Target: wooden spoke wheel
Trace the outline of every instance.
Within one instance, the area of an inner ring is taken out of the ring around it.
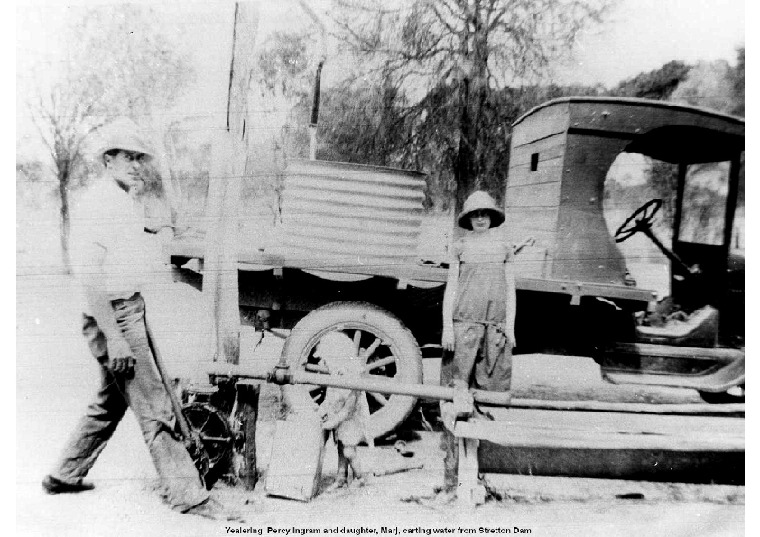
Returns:
[[[330,333],[343,333],[352,343],[352,359],[361,361],[364,375],[388,378],[405,383],[422,383],[421,352],[413,335],[400,321],[388,312],[371,304],[355,302],[337,302],[312,311],[295,326],[283,349],[283,354],[291,367],[317,373],[330,374],[326,360],[314,354],[318,344]],[[411,396],[391,395],[373,392],[364,392],[370,411],[370,430],[376,438],[388,433],[400,425],[412,411],[417,399]],[[305,408],[314,407],[324,400],[326,387],[295,385],[283,387],[285,401],[290,407]]]

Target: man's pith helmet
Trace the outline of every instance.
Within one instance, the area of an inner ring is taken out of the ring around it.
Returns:
[[[107,152],[116,149],[143,154],[148,157],[154,157],[154,150],[144,141],[140,135],[141,130],[135,123],[128,119],[121,119],[101,128],[99,134],[102,139],[102,143],[97,148],[95,153],[97,157],[101,157]]]
[[[500,225],[504,222],[505,218],[504,212],[496,206],[494,199],[486,191],[475,191],[466,199],[463,209],[458,218],[458,223],[460,227],[468,230],[472,230],[470,218],[472,212],[482,210],[488,212],[491,218],[491,227],[496,227]]]

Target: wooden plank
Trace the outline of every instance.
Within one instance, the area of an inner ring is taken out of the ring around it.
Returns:
[[[510,438],[491,432],[480,431],[468,425],[457,431],[458,435],[475,437],[481,440],[487,440],[500,445],[534,448],[589,449],[602,449],[609,450],[622,449],[684,451],[745,451],[744,438],[735,436],[718,440],[704,437],[695,439],[688,435],[658,435],[650,433],[625,433],[590,430],[582,428],[574,429],[520,428],[510,428]]]
[[[436,282],[444,283],[447,278],[447,269],[439,266],[419,264],[417,259],[400,259],[395,265],[369,263],[361,265],[357,264],[337,264],[326,259],[323,265],[316,260],[297,259],[264,253],[257,250],[240,248],[238,252],[238,271],[261,270],[261,266],[308,270],[319,270],[336,273],[359,274],[411,281]],[[648,302],[654,299],[653,291],[631,287],[598,283],[580,283],[576,281],[527,277],[518,277],[516,281],[517,289],[581,296],[597,296],[627,300]],[[187,240],[173,242],[171,256],[203,259],[203,250],[194,242]]]
[[[578,297],[589,296],[595,296],[643,302],[649,302],[657,296],[654,291],[621,285],[614,285],[598,283],[591,283],[565,280],[561,279],[537,278],[517,278],[517,289],[554,293],[560,293]]]
[[[458,438],[459,447],[458,472],[457,503],[460,508],[472,508],[478,505],[485,503],[486,493],[485,487],[479,483],[478,452],[479,440],[470,438]]]
[[[508,186],[506,190],[505,201],[507,211],[511,210],[515,207],[521,208],[550,207],[557,207],[560,203],[560,197],[561,183],[559,181],[537,185],[528,185]]]
[[[393,261],[397,260],[402,261],[410,255],[404,255],[403,246],[407,251],[412,250],[413,244],[409,241],[394,241],[383,236],[385,244],[382,244],[378,241],[372,244],[356,239],[339,242],[333,239],[319,237],[322,233],[310,234],[308,229],[294,227],[285,239],[283,236],[282,244],[295,247],[294,255],[302,255],[304,260],[315,256],[319,262],[333,263],[348,263],[355,262],[359,264],[368,263],[371,259]],[[333,232],[331,236],[336,236]]]
[[[268,495],[283,497],[303,501],[309,501],[318,493],[325,440],[319,419],[314,411],[313,415],[304,414],[297,419],[281,420],[276,422],[271,455],[266,480],[265,490]]]
[[[562,133],[514,148],[512,153],[510,153],[510,168],[530,165],[533,153],[538,153],[539,162],[551,160],[563,157],[565,149],[566,135]]]
[[[603,479],[621,479],[652,482],[667,482],[743,485],[745,481],[745,451],[681,451],[626,449],[575,449],[505,446],[482,440],[478,455],[479,469],[482,473],[495,473],[518,474],[528,476],[558,476]]]
[[[556,105],[538,110],[527,120],[523,122],[513,130],[512,143],[513,148],[556,134],[564,132],[567,129],[570,115],[568,103],[560,103]]]
[[[239,473],[246,490],[254,490],[258,480],[258,475],[256,467],[256,435],[260,390],[260,386],[242,385],[237,385],[238,409],[238,420],[240,420],[240,429],[243,434],[244,445],[243,456],[245,468]]]
[[[745,439],[744,418],[717,416],[640,414],[627,412],[586,412],[507,408],[493,410],[494,417],[500,422],[523,425],[539,429],[596,431],[627,435],[636,434],[670,436],[689,436],[695,439],[702,437],[709,441],[721,442],[720,437]]]
[[[643,414],[662,414],[683,415],[716,416],[724,415],[738,417],[744,417],[745,407],[744,403],[723,404],[719,405],[709,404],[662,404],[626,403],[591,401],[561,401],[522,399],[513,399],[510,408],[554,410],[600,412],[621,412]]]
[[[563,158],[556,158],[551,160],[540,161],[536,170],[532,171],[529,164],[516,167],[510,167],[507,184],[507,188],[520,185],[558,182],[562,180],[563,166]]]
[[[525,208],[512,208],[505,214],[505,222],[510,232],[510,235],[516,237],[524,237],[533,236],[542,247],[553,247],[553,238],[556,231],[559,211],[558,207],[527,207]],[[527,248],[522,252],[529,252],[531,248]],[[541,235],[541,240],[539,240],[539,235]]]
[[[501,445],[540,448],[584,449],[621,449],[687,451],[745,451],[744,419],[738,418],[631,414],[614,412],[602,413],[574,412],[515,409],[497,412],[498,421],[476,421],[457,423],[456,435],[488,441]]]

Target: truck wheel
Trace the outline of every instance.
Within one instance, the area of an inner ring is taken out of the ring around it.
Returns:
[[[403,383],[422,383],[421,351],[413,335],[398,319],[388,312],[372,304],[359,302],[335,302],[312,311],[298,322],[286,341],[282,352],[290,367],[312,372],[329,374],[329,370],[322,359],[314,356],[315,349],[320,340],[330,332],[342,332],[353,342],[356,358],[366,363],[364,370],[367,375],[391,378]],[[363,394],[367,399],[370,411],[370,431],[376,439],[393,430],[403,422],[412,410],[416,402],[415,397],[367,392]],[[324,400],[326,389],[322,387],[301,385],[283,386],[284,402],[292,409],[313,408]]]

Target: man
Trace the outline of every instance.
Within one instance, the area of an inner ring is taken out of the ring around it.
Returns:
[[[105,136],[106,142],[98,152],[105,167],[104,172],[84,196],[73,221],[72,233],[75,270],[83,286],[88,310],[83,316],[83,332],[92,353],[100,364],[101,384],[95,399],[73,433],[53,471],[43,479],[42,486],[50,494],[81,492],[92,489],[94,485],[82,481],[94,464],[129,407],[134,412],[160,479],[165,500],[175,510],[215,519],[237,520],[237,516],[224,510],[205,490],[191,457],[176,433],[170,399],[157,373],[145,326],[145,303],[140,293],[152,263],[146,247],[144,228],[144,210],[136,194],[141,186],[141,162],[151,157],[151,151],[138,136],[139,131],[134,123],[124,120],[111,125]]]

